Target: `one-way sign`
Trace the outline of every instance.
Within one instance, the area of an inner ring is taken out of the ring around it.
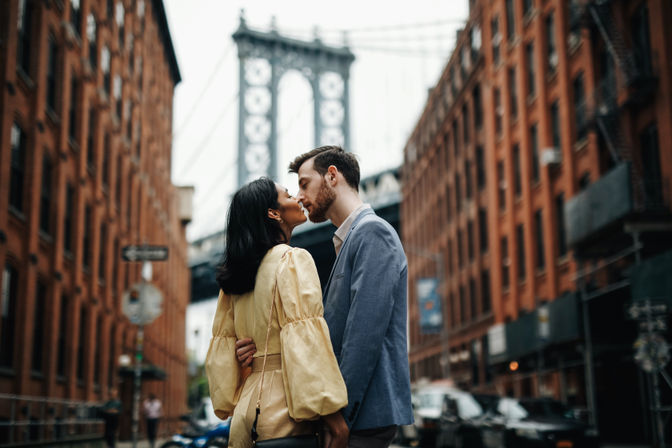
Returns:
[[[164,246],[155,246],[142,245],[138,246],[124,246],[121,253],[123,260],[132,262],[139,261],[165,261],[168,257],[168,247]]]

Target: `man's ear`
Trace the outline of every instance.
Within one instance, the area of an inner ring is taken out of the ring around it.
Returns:
[[[280,220],[280,215],[279,211],[275,209],[269,208],[267,213],[269,218],[275,220]]]
[[[330,165],[327,170],[326,176],[327,180],[333,184],[336,180],[338,174],[338,170],[334,165]]]

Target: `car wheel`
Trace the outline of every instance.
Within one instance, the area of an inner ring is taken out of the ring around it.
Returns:
[[[462,434],[457,434],[455,437],[454,444],[454,448],[464,448],[464,439]]]

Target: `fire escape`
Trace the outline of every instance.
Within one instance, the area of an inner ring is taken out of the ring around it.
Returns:
[[[597,36],[603,42],[603,46],[594,48],[596,55],[603,48],[603,53],[593,94],[586,99],[585,108],[588,119],[588,124],[595,128],[602,138],[615,165],[625,163],[629,165],[634,206],[637,211],[649,210],[662,205],[657,203],[657,197],[647,197],[647,191],[641,158],[633,154],[633,148],[624,134],[621,119],[622,112],[631,107],[636,107],[649,101],[653,95],[656,83],[652,73],[650,57],[642,61],[638,60],[636,50],[628,47],[614,17],[612,6],[617,0],[573,0],[570,6],[570,25],[572,32],[577,32],[584,27],[590,30],[593,42],[598,42]]]

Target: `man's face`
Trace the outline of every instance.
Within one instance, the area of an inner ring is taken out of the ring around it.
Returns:
[[[327,220],[326,214],[337,196],[335,192],[327,183],[324,176],[320,175],[314,168],[314,159],[311,158],[302,164],[298,171],[299,190],[297,198],[309,213],[309,219],[316,224]]]

